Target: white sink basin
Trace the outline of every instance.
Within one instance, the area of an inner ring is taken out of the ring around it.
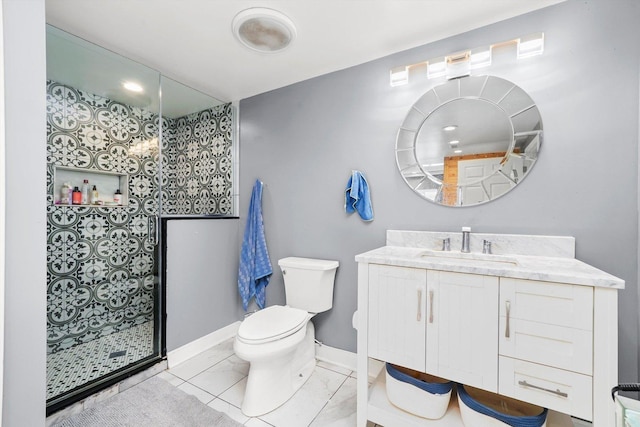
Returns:
[[[444,262],[451,264],[456,264],[482,266],[517,266],[519,261],[514,257],[500,255],[473,253],[466,253],[454,251],[434,251],[426,250],[419,253],[417,257],[427,260],[431,258],[433,261]]]

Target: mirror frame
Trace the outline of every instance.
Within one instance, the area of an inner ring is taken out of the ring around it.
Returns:
[[[461,78],[453,79],[434,87],[421,96],[411,107],[397,133],[395,153],[397,167],[405,182],[414,192],[427,200],[440,205],[452,207],[473,206],[491,201],[509,192],[526,177],[537,160],[543,138],[542,118],[536,104],[524,90],[510,81],[494,76],[466,76]],[[445,106],[451,106],[453,100],[474,99],[489,103],[503,111],[512,129],[511,141],[508,148],[495,170],[472,183],[460,185],[447,183],[427,170],[425,165],[421,164],[417,155],[420,133],[434,113]]]

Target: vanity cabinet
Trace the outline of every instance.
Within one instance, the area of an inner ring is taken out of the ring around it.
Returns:
[[[445,268],[420,268],[400,262],[386,264],[359,260],[358,270],[358,427],[364,427],[368,420],[387,426],[462,426],[457,401],[453,398],[446,416],[440,420],[429,420],[413,416],[394,407],[386,399],[384,370],[370,386],[367,381],[370,359],[388,362],[549,408],[548,427],[572,426],[569,415],[592,421],[596,427],[614,427],[614,412],[610,395],[610,388],[617,383],[617,290],[612,288],[508,277],[497,275],[449,271]]]

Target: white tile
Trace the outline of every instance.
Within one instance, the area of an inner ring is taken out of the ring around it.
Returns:
[[[168,372],[184,380],[188,380],[198,374],[203,372],[234,354],[233,347],[233,339],[224,342],[203,352],[184,362],[170,369]]]
[[[273,425],[266,422],[258,418],[252,418],[244,424],[247,427],[273,427]],[[301,425],[298,427],[302,427]]]
[[[245,377],[240,381],[235,384],[231,387],[218,396],[220,398],[229,403],[235,406],[241,408],[243,400],[247,382],[247,378]]]
[[[350,369],[330,363],[331,362],[322,361],[318,360],[316,365],[345,375],[350,375],[353,371]]]
[[[186,382],[176,388],[180,389],[188,394],[189,394],[194,396],[203,403],[207,404],[216,398],[214,396],[199,388],[189,383]]]
[[[208,406],[220,412],[224,413],[234,420],[242,424],[246,423],[250,418],[245,415],[241,412],[240,408],[233,405],[219,398],[209,402]]]
[[[310,427],[351,427],[356,425],[356,379],[349,377],[345,381],[310,425]]]
[[[290,400],[275,410],[259,418],[277,427],[293,427],[308,426],[325,405],[327,402],[345,380],[346,376],[321,367],[316,367],[313,373],[307,381]]]
[[[176,387],[180,385],[185,382],[185,381],[178,377],[174,375],[173,375],[167,371],[163,371],[156,376],[168,382],[172,385]]]
[[[228,358],[190,379],[189,382],[206,391],[215,396],[217,396],[247,376],[249,367],[249,363],[240,359],[234,355]]]

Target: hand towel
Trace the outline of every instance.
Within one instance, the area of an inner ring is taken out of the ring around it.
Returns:
[[[361,218],[366,221],[370,221],[373,220],[373,212],[368,184],[364,176],[360,171],[354,170],[346,185],[345,204],[345,211],[349,214],[357,211]]]
[[[268,252],[264,231],[261,202],[263,185],[260,180],[256,180],[252,192],[241,250],[238,278],[238,286],[244,310],[246,311],[250,300],[255,297],[255,301],[260,309],[264,308],[266,300],[265,289],[269,282],[273,271]]]

